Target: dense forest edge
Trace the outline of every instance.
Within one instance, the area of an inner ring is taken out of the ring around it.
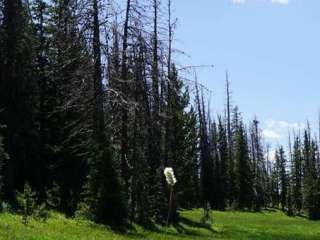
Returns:
[[[186,78],[188,71],[193,72],[196,66],[180,67],[175,63],[175,55],[178,51],[173,46],[176,19],[172,15],[172,0],[125,0],[122,4],[116,1],[82,0],[0,0],[0,211],[22,214],[22,223],[28,225],[31,217],[47,219],[50,211],[60,212],[66,216],[88,220],[122,230],[136,224],[149,227],[154,224],[175,225],[181,221],[181,209],[203,208],[201,221],[204,225],[212,219],[211,210],[227,211],[232,210],[259,212],[268,209],[279,209],[289,216],[305,216],[311,220],[320,220],[320,133],[315,133],[308,123],[303,131],[291,133],[288,139],[289,147],[278,146],[274,156],[270,157],[270,150],[265,144],[258,118],[246,123],[239,109],[232,101],[229,77],[226,71],[226,96],[225,111],[219,115],[213,114],[207,101],[208,89],[199,83],[195,77]],[[172,185],[163,171],[168,167],[172,168],[176,180]]]

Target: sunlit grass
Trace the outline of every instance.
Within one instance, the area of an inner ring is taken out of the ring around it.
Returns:
[[[320,240],[320,222],[312,222],[300,217],[291,218],[277,211],[271,211],[260,213],[226,212],[213,212],[213,225],[204,227],[200,222],[202,210],[183,211],[181,223],[174,227],[167,228],[156,226],[147,230],[139,226],[133,226],[133,229],[125,233],[116,233],[112,231],[107,227],[90,223],[92,222],[67,219],[62,215],[54,213],[47,222],[31,220],[27,226],[22,224],[21,217],[17,215],[5,214],[0,214],[0,239],[11,240],[97,240],[136,240],[145,239],[149,240],[194,239],[207,240],[211,239],[240,240],[254,240],[258,239],[267,240]]]

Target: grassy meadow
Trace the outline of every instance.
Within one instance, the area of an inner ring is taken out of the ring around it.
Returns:
[[[213,225],[204,227],[200,222],[202,213],[201,210],[183,211],[181,221],[179,225],[167,229],[163,227],[157,226],[147,230],[139,226],[135,226],[126,233],[117,233],[104,226],[94,224],[87,221],[68,219],[59,214],[52,214],[48,221],[44,222],[33,220],[26,226],[22,224],[21,216],[8,214],[0,214],[0,239],[3,240],[136,240],[140,239],[153,240],[168,240],[179,239],[192,240],[196,239],[203,240],[215,239],[220,240],[288,240],[320,240],[320,222],[311,222],[304,218],[300,217],[291,218],[278,211],[267,211],[260,213],[230,212],[213,212]]]

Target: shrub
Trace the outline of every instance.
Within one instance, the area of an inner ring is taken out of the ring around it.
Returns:
[[[27,225],[29,221],[29,218],[34,215],[36,208],[36,196],[35,192],[33,192],[29,183],[25,183],[23,192],[22,193],[18,192],[16,196],[16,198],[18,205],[20,209],[19,209],[22,215],[22,220],[23,224]]]

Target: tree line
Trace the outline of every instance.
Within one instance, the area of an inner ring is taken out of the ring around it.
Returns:
[[[275,164],[267,158],[258,119],[246,125],[237,107],[231,104],[230,87],[227,75],[226,93],[227,99],[225,114],[213,117],[205,100],[205,89],[195,81],[191,83],[182,78],[173,56],[176,51],[173,46],[174,32],[176,21],[172,15],[171,1],[149,0],[125,0],[123,4],[111,1],[87,0],[0,0],[0,202],[9,204],[13,211],[18,210],[17,192],[22,192],[30,186],[37,196],[37,204],[46,203],[49,207],[62,212],[69,216],[81,216],[100,223],[117,226],[132,222],[147,224],[154,222],[163,223],[167,220],[168,201],[170,193],[163,174],[164,167],[173,167],[178,181],[175,187],[170,222],[175,223],[179,218],[179,209],[184,208],[202,207],[207,210],[212,209],[226,210],[230,208],[259,211],[267,207],[280,207],[285,211],[299,214],[306,209],[311,219],[318,219],[320,199],[318,195],[319,163],[318,144],[307,128],[302,144],[300,135],[295,137],[289,165],[282,148],[277,151]]]

